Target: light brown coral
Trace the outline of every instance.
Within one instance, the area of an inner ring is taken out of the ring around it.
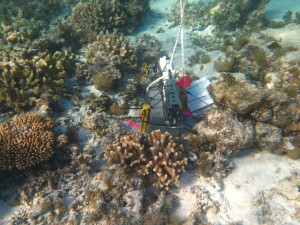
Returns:
[[[148,10],[149,10],[149,0],[131,0],[127,1],[119,0],[88,0],[90,1],[78,3],[72,10],[72,14],[69,18],[70,24],[71,22],[73,28],[82,35],[82,41],[84,42],[88,41],[89,42],[93,41],[99,32],[105,30],[113,31],[113,29],[118,29],[125,33],[132,33],[138,26]]]
[[[38,164],[48,159],[52,156],[53,152],[53,142],[54,144],[53,134],[51,130],[53,126],[52,120],[48,117],[42,117],[36,114],[30,114],[28,113],[24,115],[16,115],[12,121],[6,123],[0,124],[0,167],[6,169],[11,169],[15,168],[22,169]]]
[[[57,97],[56,95],[65,90],[64,81],[64,77],[72,70],[73,64],[75,61],[76,55],[67,51],[58,51],[51,53],[48,49],[38,50],[34,43],[28,39],[21,36],[21,34],[16,34],[18,38],[23,38],[17,41],[20,42],[25,42],[15,44],[9,47],[7,44],[2,46],[0,44],[0,111],[4,112],[10,110],[19,113],[30,107],[35,105],[36,101],[43,93],[52,92],[53,97]]]
[[[113,30],[115,31],[111,34],[107,31],[104,33],[102,30],[97,37],[97,40],[91,44],[90,43],[87,47],[86,54],[87,61],[88,63],[92,63],[93,58],[98,52],[102,52],[103,51],[112,55],[116,55],[120,56],[123,62],[127,67],[131,68],[135,68],[136,66],[136,57],[134,53],[134,50],[130,42],[126,39],[122,33],[118,33],[117,30]]]
[[[155,179],[154,184],[155,187],[168,189],[168,185],[172,182],[176,182],[179,178],[179,173],[184,171],[187,163],[187,158],[183,157],[182,151],[183,147],[175,143],[171,135],[167,132],[163,134],[158,130],[152,132],[146,137],[138,132],[121,138],[117,141],[107,147],[104,154],[104,158],[111,164],[119,164],[127,169],[132,169],[143,175],[149,176]]]

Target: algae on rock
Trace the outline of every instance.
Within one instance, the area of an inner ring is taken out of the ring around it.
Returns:
[[[215,83],[212,83],[208,88],[209,91],[213,98],[215,103],[222,106],[228,107],[239,113],[244,114],[252,111],[258,107],[262,102],[265,96],[265,94],[263,90],[259,88],[247,81],[239,78],[229,73],[222,73],[222,79]]]

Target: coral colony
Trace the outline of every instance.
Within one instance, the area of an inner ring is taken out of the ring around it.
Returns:
[[[187,158],[184,158],[182,151],[183,146],[177,144],[172,140],[172,136],[168,133],[162,134],[157,130],[150,133],[147,138],[140,134],[133,134],[129,136],[124,136],[117,142],[107,148],[104,154],[104,158],[111,164],[119,164],[127,169],[131,168],[142,175],[153,176],[155,180],[154,185],[160,188],[168,188],[169,183],[173,181],[177,181],[180,176],[175,174],[185,171],[184,167],[187,163]]]
[[[43,162],[47,160],[51,157],[53,153],[54,135],[51,129],[53,128],[53,124],[50,118],[44,118],[38,115],[34,114],[24,114],[26,115],[14,116],[12,121],[6,123],[0,124],[0,149],[0,168],[10,169],[15,168],[24,169],[29,167]]]
[[[300,5],[299,1],[257,0],[218,0],[204,1],[174,0],[38,0],[1,0],[0,6],[0,224],[64,224],[68,225],[93,224],[144,224],[149,225],[180,224],[299,224],[300,118]]]

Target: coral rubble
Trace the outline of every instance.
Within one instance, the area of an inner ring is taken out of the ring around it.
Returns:
[[[181,145],[176,144],[169,133],[162,134],[159,130],[150,133],[147,138],[141,134],[136,133],[129,136],[122,137],[117,141],[107,147],[105,151],[104,158],[111,164],[118,164],[128,169],[132,169],[140,174],[149,176],[152,180],[154,177],[154,185],[160,188],[166,188],[167,190],[169,184],[178,180],[179,178],[179,173],[185,170],[185,164],[187,163],[187,159],[183,157]]]
[[[51,130],[53,126],[51,119],[47,117],[42,117],[35,114],[27,114],[23,115],[16,115],[12,121],[6,123],[0,124],[0,167],[6,169],[11,169],[15,168],[20,169],[24,169],[31,166],[42,163],[44,161],[48,160],[52,155],[54,150],[53,147],[54,140],[52,131]]]

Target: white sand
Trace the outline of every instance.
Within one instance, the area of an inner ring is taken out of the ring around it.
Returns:
[[[300,178],[298,173],[300,170],[300,161],[287,158],[282,156],[278,156],[268,152],[253,152],[253,150],[243,152],[232,160],[236,167],[222,183],[217,182],[213,179],[208,179],[198,178],[190,184],[181,188],[178,194],[180,201],[180,207],[175,211],[175,216],[185,221],[193,212],[196,215],[201,214],[197,208],[201,203],[205,205],[211,200],[217,206],[218,210],[208,210],[204,217],[206,217],[208,223],[217,224],[239,223],[244,224],[260,224],[261,220],[275,222],[272,224],[279,224],[289,222],[296,225],[295,215],[300,208],[300,197],[297,185],[300,185]],[[191,188],[197,186],[208,192],[204,198],[197,202],[196,196],[192,193]],[[280,208],[285,212],[280,215],[278,212]],[[286,196],[282,194],[286,191]]]

